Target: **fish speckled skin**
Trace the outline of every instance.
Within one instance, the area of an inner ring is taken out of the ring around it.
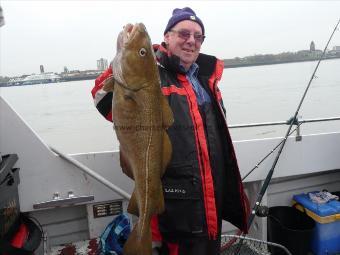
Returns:
[[[162,95],[158,70],[150,38],[143,24],[139,23],[134,25],[128,24],[120,34],[117,41],[117,53],[112,63],[113,77],[107,80],[104,86],[104,90],[113,91],[112,110],[112,117],[116,134],[120,144],[120,157],[122,170],[135,181],[135,188],[129,203],[128,212],[138,216],[138,221],[124,246],[124,255],[151,255],[152,249],[150,224],[152,215],[164,212],[164,199],[161,178],[171,157],[171,144],[166,130],[173,122],[173,116],[166,98]]]

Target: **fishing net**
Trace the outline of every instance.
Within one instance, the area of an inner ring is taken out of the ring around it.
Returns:
[[[274,243],[256,239],[237,235],[222,235],[221,240],[221,245],[222,249],[221,250],[220,255],[237,255],[235,254],[244,255],[271,255],[272,253],[270,252],[271,248],[275,248],[275,249],[280,251],[280,254],[292,255],[288,250],[288,249],[283,246],[279,244]]]

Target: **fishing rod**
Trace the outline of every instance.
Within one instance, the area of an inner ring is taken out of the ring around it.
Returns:
[[[337,29],[340,22],[340,19],[339,19],[325,47],[321,56],[318,61],[318,62],[310,79],[296,110],[296,111],[291,121],[285,136],[282,141],[281,145],[275,158],[271,168],[267,175],[265,180],[258,195],[254,206],[248,219],[247,227],[248,231],[254,219],[262,201],[262,199],[268,187],[273,175],[275,167],[276,167],[277,163],[285,145],[293,125],[297,117],[303,102],[309,89],[312,82],[315,77],[315,74],[318,69],[319,66],[324,57],[325,53],[332,38],[334,34]],[[240,244],[239,242],[238,248],[235,254],[239,254],[241,247],[243,243],[243,239],[241,239]],[[242,234],[243,238],[247,234]]]
[[[272,154],[273,154],[276,149],[283,143],[283,140],[281,140],[274,148],[257,163],[243,178],[242,176],[242,182],[257,168]],[[242,232],[243,231],[239,231],[230,241],[222,246],[221,247],[220,251],[223,252],[229,248],[233,243],[237,241],[237,237],[241,237],[240,236]],[[300,122],[294,122],[295,125],[297,125],[289,134],[289,136],[295,132],[303,123],[303,122],[298,121]],[[292,119],[288,119],[287,124],[290,124],[290,121],[292,121]],[[250,211],[250,208],[249,209]]]
[[[283,143],[284,139],[282,139],[272,150],[257,163],[243,178],[242,176],[242,181],[243,181],[257,168],[272,154],[273,154],[276,149]],[[295,132],[303,123],[302,122],[298,122],[297,125],[297,127],[290,132],[288,136],[289,136]],[[289,124],[288,122],[287,124]]]
[[[335,120],[340,120],[340,117],[329,117],[331,118],[316,119],[300,120],[302,121],[296,120],[294,120],[294,125],[298,125],[289,133],[289,136],[295,132],[302,124],[312,122],[317,122]],[[256,164],[255,165],[247,174],[242,177],[242,182],[257,168],[272,154],[273,154],[276,149],[280,146],[283,141],[282,139],[273,149]],[[286,122],[287,125],[289,125],[291,120],[292,121],[293,121],[292,118],[287,121]]]

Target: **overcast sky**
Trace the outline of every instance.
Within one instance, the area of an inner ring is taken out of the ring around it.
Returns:
[[[142,22],[146,25],[153,43],[160,43],[163,38],[163,31],[174,8],[188,6],[194,9],[205,25],[207,38],[202,47],[202,52],[214,55],[220,58],[231,58],[257,54],[278,53],[288,51],[296,51],[309,48],[310,41],[314,40],[317,49],[323,49],[331,33],[340,17],[340,1],[163,1],[28,1],[2,0],[1,4],[5,18],[5,25],[0,28],[0,76],[12,76],[24,74],[39,73],[39,65],[43,64],[46,72],[62,72],[65,65],[70,70],[96,69],[96,60],[102,57],[110,60],[114,57],[116,37],[124,24],[129,23]],[[330,49],[335,45],[340,45],[340,32],[337,32],[330,44]]]

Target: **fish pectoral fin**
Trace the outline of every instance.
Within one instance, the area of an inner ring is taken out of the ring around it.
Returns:
[[[113,76],[112,76],[108,78],[104,81],[103,90],[107,92],[113,92],[114,90],[115,78],[114,80]]]
[[[132,169],[130,165],[123,152],[120,149],[120,165],[122,169],[123,173],[133,180],[134,180]]]
[[[129,201],[128,208],[127,206],[127,211],[131,214],[138,216],[139,216],[139,212],[138,207],[136,195],[135,192],[136,194],[135,190],[134,190]]]
[[[172,125],[174,121],[173,114],[168,102],[168,101],[164,95],[161,96],[162,111],[163,121],[163,125],[166,129]]]

